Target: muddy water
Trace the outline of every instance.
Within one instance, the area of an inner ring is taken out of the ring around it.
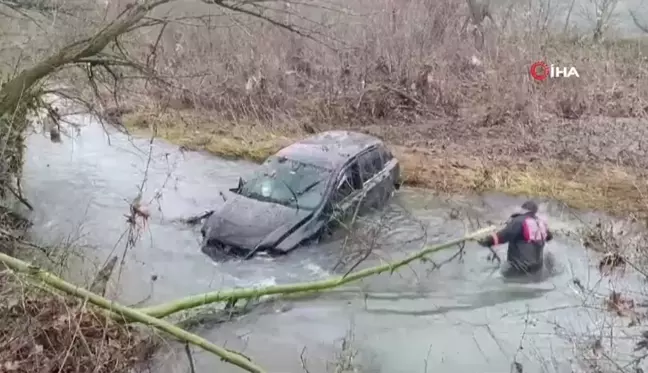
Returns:
[[[376,277],[319,298],[268,305],[232,322],[196,330],[212,341],[243,352],[271,372],[304,372],[301,354],[309,372],[335,372],[335,362],[354,356],[353,363],[361,372],[417,373],[424,372],[508,372],[514,359],[524,364],[524,372],[571,372],[575,370],[574,350],[614,326],[629,322],[596,309],[611,286],[624,291],[639,288],[631,272],[624,282],[601,279],[595,268],[597,260],[568,235],[560,234],[548,247],[563,265],[560,273],[540,283],[504,283],[486,257],[486,250],[469,243],[462,261],[454,261],[433,272],[430,263],[419,263],[395,274]],[[125,264],[111,294],[123,302],[152,304],[218,288],[294,282],[327,277],[339,258],[340,241],[305,248],[281,259],[256,258],[249,261],[214,264],[200,252],[197,229],[173,222],[178,218],[198,213],[224,202],[218,192],[235,185],[239,175],[246,176],[256,167],[248,163],[222,160],[200,153],[180,153],[176,147],[156,140],[150,160],[148,139],[130,139],[109,129],[110,137],[97,124],[89,123],[59,145],[36,133],[29,138],[24,188],[36,210],[33,214],[36,239],[74,242],[82,248],[78,259],[86,270],[114,255],[125,256]],[[444,200],[419,191],[402,190],[385,212],[367,218],[363,226],[367,229],[381,221],[388,227],[376,231],[378,255],[362,265],[371,265],[385,259],[400,257],[420,247],[424,241],[431,243],[459,236],[466,230],[465,219],[449,219],[454,208],[484,224],[503,221],[522,200],[503,196]],[[146,178],[143,201],[152,201],[151,217],[136,246],[124,253],[124,242],[118,242],[127,227],[128,202],[137,196],[142,179]],[[556,205],[545,203],[542,208],[556,230],[573,230],[597,215],[576,215]],[[154,372],[189,372],[187,360],[182,348],[171,346],[157,357]],[[195,350],[196,372],[238,372],[208,354]],[[586,298],[569,286],[575,277],[595,293]],[[76,281],[86,281],[86,271],[72,271],[67,274]],[[437,263],[455,252],[451,249],[434,257]],[[614,347],[626,351],[630,344],[617,341]],[[342,353],[341,340],[348,340],[351,348]]]

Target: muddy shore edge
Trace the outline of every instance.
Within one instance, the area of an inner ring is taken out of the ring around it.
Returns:
[[[430,121],[406,127],[384,123],[370,126],[355,126],[314,129],[295,124],[264,126],[253,123],[236,123],[214,120],[209,114],[190,111],[166,111],[162,114],[154,111],[136,110],[120,116],[118,120],[131,135],[150,136],[155,132],[158,137],[177,145],[183,150],[202,151],[228,159],[243,159],[258,163],[281,148],[311,133],[331,129],[348,129],[376,135],[388,143],[397,158],[401,161],[404,184],[410,187],[424,188],[442,194],[470,194],[492,192],[557,200],[571,208],[602,211],[617,217],[632,218],[645,222],[648,217],[648,185],[646,175],[648,168],[648,154],[643,154],[642,139],[648,139],[648,121],[631,118],[584,118],[572,122],[549,117],[541,127],[514,129],[509,124],[500,126],[475,127],[474,123],[453,123],[447,120],[436,122]]]

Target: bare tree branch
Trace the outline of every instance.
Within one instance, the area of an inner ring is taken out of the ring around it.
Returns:
[[[50,13],[57,10],[59,7],[54,4],[50,1],[44,0],[1,0],[0,4],[18,12],[21,11],[35,11],[43,13]]]
[[[636,27],[640,29],[643,33],[648,33],[648,24],[645,23],[639,19],[638,15],[634,12],[630,10],[629,13]]]
[[[102,30],[93,36],[71,44],[65,47],[60,51],[37,64],[31,68],[24,70],[12,79],[5,83],[0,92],[0,114],[11,112],[18,104],[24,94],[42,79],[69,64],[78,62],[79,60],[97,55],[112,41],[138,22],[150,11],[156,7],[173,0],[160,0],[151,2],[145,2],[128,7],[119,17],[110,23]]]
[[[255,18],[263,20],[275,26],[300,36],[317,42],[323,45],[323,42],[295,25],[282,22],[275,20],[263,14],[263,10],[272,10],[277,11],[279,10],[258,6],[258,3],[263,3],[263,0],[253,1],[244,1],[233,4],[226,3],[222,0],[204,0],[202,1],[208,4],[214,4],[237,13],[245,14]],[[243,6],[253,4],[260,11],[254,11],[243,7]]]

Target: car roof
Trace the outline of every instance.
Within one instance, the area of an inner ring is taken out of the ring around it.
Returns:
[[[278,156],[332,170],[342,167],[348,160],[369,147],[382,144],[382,141],[376,137],[363,133],[348,131],[335,130],[322,132],[294,143],[280,150],[275,156]]]

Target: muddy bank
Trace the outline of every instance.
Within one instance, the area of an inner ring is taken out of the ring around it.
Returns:
[[[645,197],[648,187],[645,176],[648,167],[647,140],[648,124],[645,120],[628,118],[624,119],[604,117],[570,120],[549,117],[537,124],[513,126],[509,123],[488,124],[465,121],[442,120],[418,124],[381,123],[368,126],[353,125],[334,127],[361,131],[379,136],[389,143],[403,164],[403,177],[407,185],[432,189],[444,193],[500,192],[510,194],[552,198],[574,208],[603,210],[616,215],[645,217],[647,213]],[[296,124],[268,128],[257,123],[234,123],[209,120],[214,117],[196,111],[180,112],[167,110],[163,112],[134,112],[123,116],[120,120],[131,132],[141,135],[149,135],[154,127],[159,136],[187,150],[204,150],[215,155],[232,159],[243,159],[260,162],[276,150],[311,132]]]
[[[625,328],[627,317],[613,317],[601,306],[612,288],[625,293],[639,291],[644,284],[630,270],[622,280],[601,277],[596,270],[598,256],[583,249],[578,239],[560,233],[550,247],[564,267],[559,274],[542,283],[504,284],[486,257],[488,252],[474,244],[467,245],[463,262],[454,261],[433,272],[430,263],[420,263],[391,276],[379,276],[322,297],[272,304],[225,324],[199,326],[196,331],[213,342],[241,351],[270,371],[302,371],[302,352],[310,372],[331,371],[336,362],[349,358],[364,371],[416,373],[427,369],[445,372],[507,371],[514,358],[524,364],[526,372],[539,372],[555,366],[557,371],[568,371],[590,339],[613,330],[633,336],[641,329]],[[33,213],[34,236],[42,240],[73,239],[84,247],[77,258],[85,266],[103,262],[116,253],[126,259],[109,288],[109,295],[127,304],[152,305],[186,295],[225,288],[305,281],[332,276],[343,246],[341,241],[306,247],[289,256],[273,260],[260,257],[249,261],[214,264],[200,252],[198,230],[176,223],[177,219],[223,202],[216,191],[235,185],[238,177],[255,171],[255,164],[220,159],[201,152],[181,152],[173,145],[156,139],[149,162],[149,142],[147,138],[131,139],[111,131],[110,140],[100,126],[86,119],[79,133],[57,145],[38,133],[29,138],[24,188],[34,205],[44,206]],[[377,220],[387,222],[388,229],[380,230],[380,245],[365,265],[401,257],[427,244],[454,238],[478,224],[501,223],[523,199],[498,195],[445,199],[407,188],[398,193],[392,204],[378,215],[367,216],[362,225],[372,228]],[[119,239],[126,226],[124,215],[145,175],[147,179],[143,199],[152,203],[151,217],[136,246],[126,251]],[[573,231],[596,220],[600,214],[578,214],[557,203],[543,203],[541,207],[556,231]],[[185,372],[188,361],[182,346],[171,345],[158,356],[156,372]],[[237,371],[205,353],[195,350],[197,370]],[[616,342],[614,354],[629,352],[620,359],[631,359],[632,337]],[[576,277],[593,293],[585,297],[570,285]],[[431,258],[439,263],[455,252],[451,250]],[[342,339],[350,340],[346,352],[341,352]]]

